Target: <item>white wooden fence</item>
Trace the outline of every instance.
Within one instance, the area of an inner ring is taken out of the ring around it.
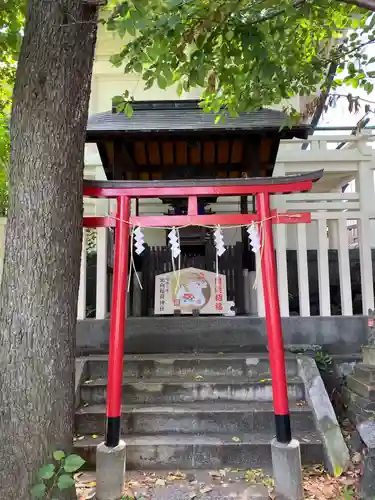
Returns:
[[[301,211],[311,211],[312,219],[311,224],[297,224],[292,228],[296,230],[296,239],[299,303],[301,316],[310,316],[310,303],[307,249],[317,249],[319,294],[320,316],[331,316],[330,287],[328,249],[337,249],[341,302],[341,315],[353,315],[352,290],[349,255],[352,232],[354,220],[357,233],[356,237],[359,249],[362,303],[364,314],[374,306],[373,273],[370,238],[373,232],[371,220],[375,218],[375,214],[369,215],[360,211],[359,195],[355,193],[344,194],[332,193],[311,193],[302,195],[290,195],[287,204],[287,209]],[[282,316],[289,316],[289,295],[286,253],[287,245],[287,226],[277,226],[275,238],[280,305]],[[262,287],[257,287],[258,314],[264,317],[263,296]],[[316,247],[307,246],[307,239],[308,235],[316,238]]]

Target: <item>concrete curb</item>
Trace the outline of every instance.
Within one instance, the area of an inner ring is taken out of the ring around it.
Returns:
[[[317,430],[322,440],[324,448],[327,468],[330,473],[335,476],[341,475],[348,467],[350,460],[349,452],[343,436],[332,405],[314,359],[306,356],[297,356],[299,374],[305,386],[306,399],[312,411]]]

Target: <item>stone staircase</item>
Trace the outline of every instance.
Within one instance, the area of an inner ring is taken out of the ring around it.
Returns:
[[[274,422],[269,364],[266,354],[155,354],[151,355],[126,355],[124,363],[123,402],[121,428],[123,437],[127,444],[127,469],[206,469],[226,467],[247,468],[269,468],[271,463],[270,442],[274,434]],[[95,462],[95,447],[103,438],[105,426],[105,411],[107,355],[85,357],[85,366],[79,389],[80,402],[76,412],[76,434],[75,449],[93,466]],[[296,358],[289,354],[286,361],[293,436],[300,440],[303,464],[319,463],[323,462],[323,447],[315,427],[312,413],[305,400],[304,385],[299,377]]]

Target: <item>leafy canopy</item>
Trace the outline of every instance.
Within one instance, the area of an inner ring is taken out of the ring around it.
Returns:
[[[21,44],[22,31],[24,22],[24,0],[0,0],[0,116],[7,115],[9,112],[16,69],[16,64]]]
[[[112,56],[111,61],[116,66],[124,66],[125,72],[135,72],[142,76],[146,89],[156,84],[163,89],[175,84],[179,95],[195,87],[202,87],[202,109],[217,112],[223,107],[233,116],[242,111],[249,111],[281,103],[294,95],[307,96],[315,94],[319,85],[323,95],[329,85],[328,68],[338,64],[338,71],[348,75],[333,82],[334,88],[344,82],[355,88],[363,88],[369,93],[373,88],[372,80],[375,75],[375,58],[368,59],[363,47],[375,42],[375,17],[372,12],[339,0],[127,0],[120,3],[113,0],[107,6],[112,11],[107,21],[107,29],[117,32],[125,40],[121,52]],[[121,110],[131,114],[131,96],[126,92],[118,102]],[[293,115],[296,111],[291,107],[287,110]]]
[[[5,216],[7,211],[8,193],[7,176],[6,172],[9,158],[9,149],[10,149],[8,129],[12,94],[16,70],[16,64],[21,44],[22,32],[24,20],[24,9],[25,5],[23,0],[0,0],[0,216]]]

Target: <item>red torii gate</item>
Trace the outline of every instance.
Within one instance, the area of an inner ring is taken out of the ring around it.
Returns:
[[[253,222],[262,222],[261,261],[269,353],[272,382],[273,398],[277,441],[288,444],[291,440],[291,433],[284,351],[279,303],[275,256],[272,229],[272,224],[307,223],[311,222],[311,215],[307,212],[292,212],[280,213],[270,208],[270,195],[275,194],[284,194],[310,191],[313,183],[319,180],[323,174],[323,169],[310,173],[283,177],[236,179],[208,179],[161,181],[84,181],[84,196],[96,198],[113,198],[117,200],[117,210],[116,217],[84,217],[83,226],[87,228],[108,227],[115,227],[115,250],[113,278],[113,288],[110,325],[105,446],[115,447],[119,444],[120,436],[121,402],[125,330],[126,324],[126,305],[129,264],[129,245],[130,227],[176,227],[190,225],[224,226],[229,225],[249,225]],[[256,195],[257,212],[253,214],[224,214],[198,215],[198,197],[241,196]],[[178,198],[188,198],[188,214],[184,215],[131,216],[130,202],[132,198]]]

